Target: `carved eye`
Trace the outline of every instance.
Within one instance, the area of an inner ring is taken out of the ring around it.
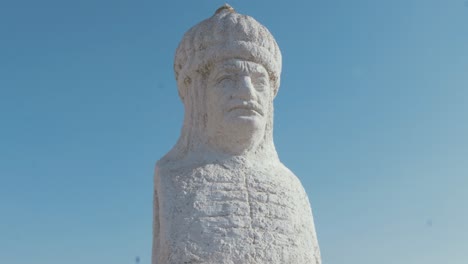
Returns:
[[[258,91],[263,91],[267,88],[269,87],[269,80],[267,76],[261,75],[259,76],[257,76],[253,77],[253,83],[255,87]]]
[[[221,77],[217,79],[216,84],[225,84],[229,83],[233,81],[233,79],[231,75],[225,75],[221,76]]]

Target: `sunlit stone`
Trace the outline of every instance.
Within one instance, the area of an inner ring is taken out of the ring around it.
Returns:
[[[226,5],[217,10],[214,15],[191,28],[184,36],[177,50],[174,64],[179,94],[185,106],[185,118],[180,138],[172,150],[157,162],[155,173],[153,253],[153,264],[207,263],[310,264],[321,263],[319,249],[310,205],[306,194],[298,178],[280,162],[273,141],[273,100],[279,89],[281,68],[281,53],[275,40],[268,30],[251,17],[238,14],[230,6]]]

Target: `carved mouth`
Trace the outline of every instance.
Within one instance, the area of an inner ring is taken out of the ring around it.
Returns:
[[[245,103],[233,106],[234,107],[229,108],[228,112],[229,112],[240,109],[241,110],[245,110],[252,111],[262,116],[263,116],[263,112],[255,103],[245,102]]]

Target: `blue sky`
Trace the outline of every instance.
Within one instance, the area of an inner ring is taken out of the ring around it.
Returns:
[[[275,141],[280,158],[301,179],[312,202],[324,264],[415,264],[468,264],[468,190],[468,2],[463,0],[423,0],[243,1],[229,1],[238,12],[252,16],[269,28],[283,52],[282,84],[275,102]],[[178,97],[172,66],[175,50],[184,32],[198,22],[210,16],[225,1],[67,0],[2,0],[0,7],[0,263],[27,264],[133,263],[138,255],[143,263],[150,263],[152,207],[152,178],[154,163],[176,143],[182,123],[183,107]]]

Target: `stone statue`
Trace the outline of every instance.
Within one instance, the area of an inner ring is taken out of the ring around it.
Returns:
[[[225,264],[253,263],[264,264],[321,264],[320,254],[310,206],[307,196],[298,178],[280,162],[273,141],[273,100],[279,89],[281,68],[281,55],[277,44],[270,32],[251,17],[236,13],[232,7],[224,4],[213,16],[190,29],[184,36],[176,52],[174,67],[180,96],[185,108],[185,118],[180,138],[172,150],[157,162],[155,172],[153,253],[152,264],[173,264],[192,263]]]

